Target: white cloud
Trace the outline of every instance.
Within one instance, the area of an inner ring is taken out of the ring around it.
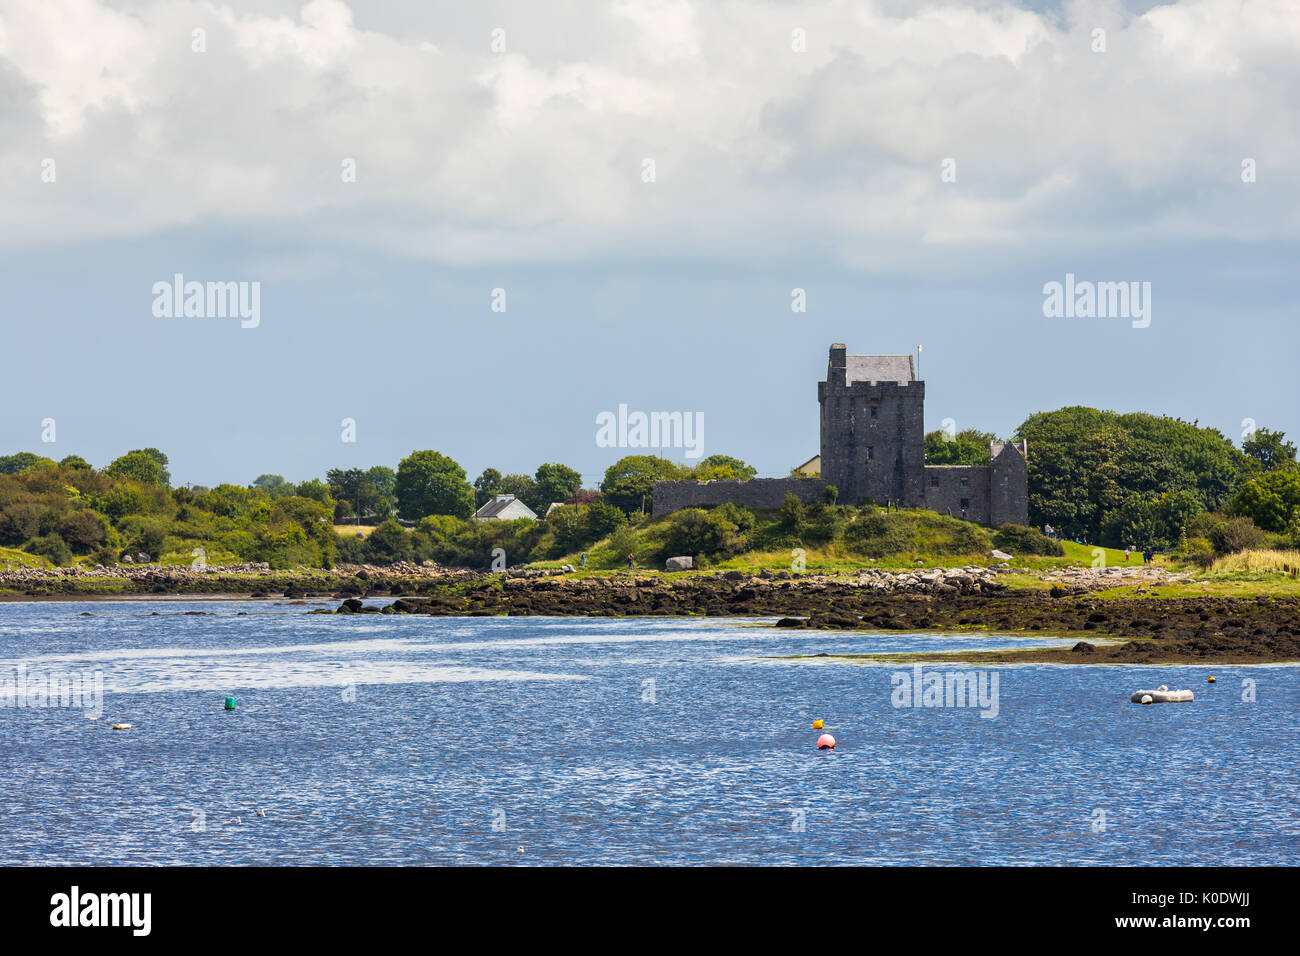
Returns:
[[[121,10],[97,0],[0,1],[0,228],[11,243],[135,236],[178,227],[274,225],[310,240],[365,244],[441,261],[558,260],[611,256],[699,258],[791,254],[817,246],[861,266],[896,259],[928,244],[1016,245],[1187,237],[1294,238],[1300,230],[1300,127],[1293,97],[1300,86],[1300,6],[1292,0],[1180,0],[1134,17],[1112,2],[1074,2],[1059,20],[995,2],[891,4],[833,0],[813,6],[741,0],[569,4],[564,14],[527,5],[496,23],[508,32],[508,53],[491,53],[487,26],[468,9],[412,20],[388,33],[339,0],[312,0],[294,16],[268,16],[190,0],[141,1]],[[1259,183],[1241,184],[1240,162],[1257,159]],[[950,156],[957,164],[957,183],[942,183],[939,164]],[[39,181],[44,157],[57,160],[57,184]],[[196,27],[207,30],[207,53],[190,51]],[[357,162],[356,184],[339,179],[345,157]],[[644,158],[656,160],[657,183],[640,180]],[[807,31],[807,53],[790,49],[795,28]],[[1106,53],[1091,50],[1096,27],[1107,30]]]

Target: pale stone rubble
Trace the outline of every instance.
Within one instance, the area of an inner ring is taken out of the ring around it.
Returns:
[[[25,568],[0,571],[0,587],[34,586],[59,581],[109,579],[178,587],[212,577],[251,578],[250,586],[265,578],[265,586],[292,579],[304,584],[308,576],[322,589],[344,581],[373,578],[432,579],[450,581],[490,576],[488,571],[443,567],[428,561],[418,564],[402,561],[389,566],[341,565],[328,570],[302,568],[274,571],[265,563],[199,567],[125,564],[87,568]],[[796,587],[815,589],[833,584],[879,592],[912,592],[938,594],[978,594],[1006,590],[1005,574],[1026,574],[1003,565],[936,568],[895,571],[869,567],[851,575],[763,571],[755,573],[702,571],[674,581],[672,586],[691,586],[694,582],[721,581],[758,589]],[[1126,584],[1152,585],[1186,579],[1191,572],[1172,573],[1150,566],[1099,568],[1067,567],[1036,575],[1040,579],[1070,590],[1092,590]],[[509,568],[506,578],[520,586],[527,582],[551,578],[560,586],[603,587],[651,586],[659,581],[658,573],[638,570],[633,576],[621,571],[609,576],[566,579],[576,570],[571,564],[555,568]]]
[[[426,561],[420,564],[400,561],[391,565],[339,565],[331,569],[299,568],[274,570],[265,562],[230,565],[182,566],[124,563],[109,566],[0,569],[0,587],[18,587],[73,580],[108,580],[180,585],[212,577],[265,578],[268,584],[281,579],[299,579],[307,577],[320,580],[322,588],[338,582],[360,578],[446,579],[477,578],[488,572],[461,568],[448,568]],[[532,569],[511,568],[508,576],[528,579],[555,576],[575,572],[572,565],[556,568]]]
[[[1092,590],[1132,584],[1158,585],[1186,580],[1192,577],[1192,571],[1171,572],[1158,566],[1140,564],[1132,566],[1114,566],[1099,568],[1072,566],[1058,569],[1039,575],[1039,579],[1068,587],[1081,587]]]

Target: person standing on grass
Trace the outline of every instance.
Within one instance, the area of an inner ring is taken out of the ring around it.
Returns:
[[[587,559],[587,555],[584,551],[580,556],[580,566],[585,569]]]
[[[634,554],[629,552],[628,559],[628,566],[629,570],[633,570],[635,566]]]

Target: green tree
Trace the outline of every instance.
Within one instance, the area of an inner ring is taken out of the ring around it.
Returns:
[[[951,436],[946,431],[938,430],[927,433],[924,437],[924,459],[926,464],[937,465],[984,465],[990,463],[990,443],[998,441],[995,435],[973,429],[965,429]]]
[[[319,479],[311,479],[297,484],[295,491],[298,496],[311,499],[325,504],[332,510],[334,506],[334,501],[329,484]]]
[[[45,557],[54,565],[63,566],[70,564],[72,559],[72,554],[67,544],[59,535],[52,533],[47,535],[33,539],[26,544],[26,549],[29,553]]]
[[[562,464],[546,463],[538,467],[534,477],[536,507],[530,502],[524,502],[536,510],[543,509],[552,502],[562,502],[581,486],[582,477],[579,472]]]
[[[332,524],[332,509],[324,503],[300,496],[288,496],[277,499],[266,515],[257,531],[257,559],[271,563],[276,569],[302,565],[312,567],[331,567],[335,556],[336,538]]]
[[[662,557],[703,555],[712,556],[733,546],[736,540],[737,526],[716,510],[708,511],[697,508],[686,508],[678,511],[670,516]]]
[[[16,500],[0,508],[0,545],[19,545],[39,534],[42,516],[46,513],[46,509],[40,502],[33,500]]]
[[[391,563],[401,560],[410,560],[413,555],[411,535],[394,519],[389,519],[375,528],[365,540],[367,558],[377,563]],[[399,465],[399,483],[402,469]]]
[[[56,530],[73,551],[80,553],[92,551],[104,542],[107,534],[107,521],[99,514],[91,510],[80,510],[67,515],[59,521]]]
[[[588,535],[592,541],[597,541],[612,534],[617,529],[625,524],[627,519],[622,510],[603,499],[600,499],[588,506],[587,515]]]
[[[1250,518],[1257,526],[1267,531],[1285,533],[1300,510],[1300,470],[1289,469],[1270,471],[1244,482],[1232,500],[1228,509],[1229,513]]]
[[[294,486],[281,475],[263,474],[253,481],[251,488],[265,490],[272,499],[293,495],[295,491]]]
[[[801,501],[792,493],[787,493],[779,510],[777,524],[786,533],[797,537],[803,533],[805,526],[805,510]]]
[[[446,514],[464,518],[470,517],[474,510],[474,491],[467,479],[465,470],[451,458],[433,450],[415,451],[400,462],[396,477],[395,490],[398,507],[405,518],[415,520],[431,514]]]
[[[376,465],[365,471],[365,483],[369,491],[368,507],[381,517],[386,518],[391,517],[397,507],[396,496],[396,471],[383,465]]]
[[[161,452],[152,448],[131,451],[115,460],[105,469],[105,473],[113,478],[134,480],[154,487],[167,488],[170,483],[170,476],[167,468],[168,460]]]
[[[657,456],[635,455],[622,458],[607,469],[600,488],[606,499],[627,513],[639,510],[644,504],[648,511],[655,480],[680,480],[686,471],[674,462]]]
[[[476,495],[476,507],[480,507],[492,498],[501,492],[502,474],[497,469],[488,467],[474,480],[474,487]]]
[[[375,466],[365,471],[359,468],[331,469],[325,474],[331,495],[339,505],[346,503],[348,510],[336,509],[336,517],[355,516],[358,523],[371,513],[382,519],[391,516],[397,505],[395,493],[396,475],[393,470],[383,466]]]
[[[535,511],[537,510],[537,490],[535,480],[530,476],[522,474],[508,474],[503,476],[499,484],[499,494],[512,494]]]
[[[1272,431],[1266,428],[1258,428],[1250,438],[1243,441],[1242,452],[1257,463],[1259,468],[1264,471],[1271,471],[1279,469],[1291,469],[1297,467],[1297,448],[1295,444],[1285,440],[1285,433],[1281,431]]]
[[[347,504],[351,509],[351,514],[356,516],[358,524],[363,510],[363,498],[367,494],[364,471],[358,468],[332,469],[327,471],[326,478],[332,496],[337,502]]]
[[[90,470],[92,467],[88,461],[76,454],[72,454],[67,456],[59,462],[60,467],[79,470]]]
[[[699,480],[736,480],[745,481],[753,479],[757,474],[757,469],[735,457],[719,454],[704,458],[690,469],[690,477]]]
[[[1031,415],[1018,428],[1015,438],[1028,440],[1029,523],[1037,528],[1048,522],[1073,537],[1085,536],[1091,541],[1105,540],[1116,546],[1133,543],[1111,538],[1162,494],[1187,491],[1205,511],[1223,507],[1250,469],[1249,459],[1219,432],[1177,419],[1140,413],[1122,414],[1077,406]],[[1129,532],[1136,533],[1140,525],[1130,525]]]
[[[17,474],[35,466],[43,466],[47,467],[56,463],[52,460],[29,452],[20,452],[15,454],[6,456],[0,456],[0,475]]]

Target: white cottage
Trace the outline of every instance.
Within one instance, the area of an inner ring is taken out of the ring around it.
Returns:
[[[475,520],[515,520],[520,519],[537,520],[537,515],[530,508],[512,494],[498,494],[482,506],[474,515]]]

